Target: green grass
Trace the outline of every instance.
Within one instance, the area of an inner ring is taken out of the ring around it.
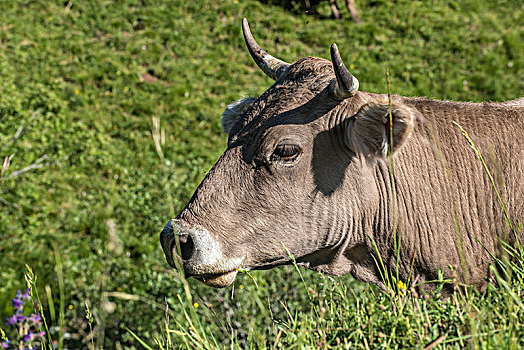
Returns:
[[[519,1],[356,1],[363,23],[331,20],[303,14],[300,6],[280,6],[288,2],[228,1],[0,1],[0,158],[14,155],[0,185],[0,325],[11,312],[10,302],[17,289],[24,289],[25,263],[37,274],[41,297],[51,290],[51,298],[41,298],[51,326],[67,325],[63,344],[69,348],[89,347],[92,332],[97,348],[142,348],[134,335],[153,348],[169,340],[183,347],[230,344],[240,347],[312,347],[347,343],[347,348],[422,348],[440,338],[440,347],[517,348],[524,346],[524,312],[516,300],[522,300],[522,279],[516,278],[482,296],[470,291],[446,301],[385,294],[348,276],[333,278],[302,270],[303,280],[293,267],[239,275],[233,289],[213,290],[189,279],[187,287],[167,267],[157,238],[161,229],[183,206],[226,146],[226,137],[220,132],[220,115],[226,105],[241,96],[259,96],[271,83],[250,59],[241,36],[241,17],[247,17],[257,41],[275,55],[289,62],[310,55],[329,58],[329,45],[336,41],[346,64],[359,79],[362,90],[387,93],[385,70],[389,68],[392,93],[469,101],[504,100],[520,97],[524,88],[524,7]],[[155,116],[166,134],[160,158],[151,133]],[[10,178],[13,174],[45,157],[41,167]],[[166,334],[165,299],[169,308],[169,338]],[[86,300],[93,318],[92,324],[86,321]],[[319,12],[329,16],[328,3],[322,3]],[[54,340],[61,337],[59,332],[51,333]]]

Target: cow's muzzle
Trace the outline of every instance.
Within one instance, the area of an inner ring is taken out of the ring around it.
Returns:
[[[167,261],[170,266],[177,269],[182,267],[186,277],[192,277],[208,285],[215,287],[224,287],[228,286],[234,282],[238,269],[241,268],[244,258],[229,259],[224,257],[220,245],[209,233],[205,228],[199,227],[187,227],[178,220],[169,221],[160,234],[160,241]]]

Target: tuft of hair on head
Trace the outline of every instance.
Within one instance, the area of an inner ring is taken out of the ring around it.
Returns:
[[[231,130],[238,119],[248,108],[257,98],[251,97],[247,97],[236,101],[227,106],[222,115],[221,123],[223,131],[228,135],[230,134]]]

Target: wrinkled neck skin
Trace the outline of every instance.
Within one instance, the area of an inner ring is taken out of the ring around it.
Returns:
[[[390,273],[396,271],[396,256],[394,246],[394,233],[398,234],[400,218],[393,216],[393,206],[403,206],[397,201],[394,205],[390,166],[388,161],[380,161],[370,165],[369,160],[353,158],[353,163],[359,163],[362,182],[352,186],[349,190],[342,187],[332,194],[328,200],[329,204],[326,209],[336,209],[340,210],[327,214],[330,227],[326,229],[325,237],[336,237],[335,244],[297,260],[298,264],[319,272],[340,276],[350,272],[356,279],[379,286],[383,291],[387,289],[382,277],[384,272],[378,268],[383,263]],[[409,265],[405,264],[405,259],[400,259],[398,268],[400,279],[407,281],[409,274]],[[340,206],[340,201],[345,201],[346,206]],[[350,189],[352,195],[349,199],[347,194]]]

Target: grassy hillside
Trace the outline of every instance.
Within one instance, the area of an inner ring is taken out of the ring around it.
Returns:
[[[241,35],[241,18],[248,17],[255,38],[274,55],[289,62],[304,56],[329,57],[329,44],[336,42],[345,61],[365,91],[386,93],[385,70],[389,68],[394,94],[472,101],[499,101],[521,97],[524,91],[524,5],[518,1],[356,1],[363,22],[355,25],[342,5],[343,21],[331,20],[328,2],[321,3],[318,15],[306,15],[300,1],[184,1],[180,0],[92,1],[4,0],[0,4],[0,158],[13,156],[0,182],[0,326],[14,339],[13,331],[2,322],[13,313],[10,302],[18,289],[25,290],[25,264],[33,267],[48,323],[57,327],[63,315],[66,332],[51,328],[52,338],[69,348],[98,347],[142,348],[129,329],[151,346],[171,340],[182,347],[212,347],[232,343],[239,347],[306,347],[346,345],[350,348],[421,348],[437,340],[439,347],[517,348],[524,346],[524,308],[522,304],[522,276],[487,295],[458,295],[448,300],[413,298],[411,294],[388,296],[349,277],[333,278],[291,267],[239,275],[233,289],[214,290],[188,280],[190,293],[167,266],[157,238],[165,223],[181,210],[203,177],[226,147],[226,137],[220,132],[220,115],[227,104],[243,96],[259,96],[272,82],[259,71],[246,50]],[[169,329],[177,331],[165,338],[165,304],[169,305]],[[94,316],[91,333],[84,310],[87,301]],[[158,149],[151,134],[163,135]]]

